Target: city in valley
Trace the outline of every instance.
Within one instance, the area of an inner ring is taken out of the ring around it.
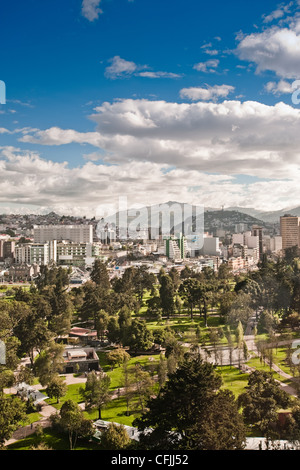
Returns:
[[[201,451],[241,451],[243,456],[268,455],[259,451],[300,450],[300,66],[300,0],[207,1],[201,0],[15,0],[1,4],[0,29],[0,450],[25,451],[100,451],[85,463],[100,465],[162,466],[169,467],[202,463]],[[26,453],[32,466],[36,454]]]

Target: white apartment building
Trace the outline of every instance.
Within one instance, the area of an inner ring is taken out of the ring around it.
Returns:
[[[16,264],[31,264],[46,265],[53,261],[54,263],[69,265],[76,264],[80,265],[85,264],[92,265],[96,257],[100,256],[101,248],[101,244],[93,243],[73,243],[65,241],[58,242],[54,240],[46,243],[29,243],[17,246],[15,253],[15,260]]]
[[[247,231],[247,232],[235,234],[232,235],[232,244],[233,246],[237,245],[241,245],[245,246],[251,250],[256,249],[258,254],[258,258],[260,255],[260,243],[259,236],[257,235],[253,236],[251,231]]]
[[[55,240],[59,241],[66,240],[76,243],[93,243],[93,225],[87,225],[81,224],[79,225],[40,225],[34,226],[34,242],[39,243],[44,243]]]
[[[21,245],[15,247],[15,264],[30,264],[47,265],[51,260],[55,261],[55,257],[53,254],[54,252],[52,247],[51,250],[48,243],[29,243]]]
[[[281,251],[282,249],[282,237],[280,236],[270,237],[272,236],[264,236],[263,239],[263,243],[264,251],[267,252],[277,253]]]
[[[214,237],[204,236],[203,241],[203,247],[201,251],[202,251],[203,255],[216,256],[220,256],[221,254],[219,238],[218,237]]]

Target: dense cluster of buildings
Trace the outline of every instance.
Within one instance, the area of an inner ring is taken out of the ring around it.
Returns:
[[[76,273],[72,282],[76,283],[76,277],[79,271],[86,274],[97,258],[108,262],[112,275],[122,275],[124,267],[137,262],[147,262],[149,266],[158,270],[160,265],[172,265],[183,266],[187,264],[199,271],[208,266],[216,270],[224,262],[228,264],[233,272],[238,272],[256,269],[258,262],[265,253],[270,256],[282,255],[288,246],[300,246],[300,217],[285,216],[280,219],[281,234],[268,233],[263,227],[255,225],[250,227],[246,224],[241,223],[235,226],[234,233],[219,229],[216,234],[204,233],[199,237],[187,238],[181,233],[161,235],[149,240],[149,229],[141,228],[135,240],[125,240],[120,237],[117,229],[108,225],[99,230],[95,221],[80,220],[75,223],[69,223],[65,220],[58,222],[53,214],[53,223],[44,223],[32,225],[31,229],[20,235],[13,236],[7,233],[0,236],[0,280],[17,281],[26,281],[34,279],[38,274],[41,265],[48,265],[52,263],[62,266],[72,266]]]
[[[286,214],[280,218],[280,228],[277,233],[271,233],[262,226],[239,223],[232,232],[219,227],[214,233],[203,233],[200,238],[187,238],[181,233],[160,235],[150,238],[151,229],[141,227],[137,237],[125,240],[120,237],[117,227],[108,226],[98,229],[96,220],[58,218],[54,213],[47,216],[26,216],[22,220],[22,227],[18,233],[14,233],[18,218],[12,215],[5,220],[6,224],[0,224],[0,280],[23,281],[34,279],[38,274],[41,265],[48,265],[52,263],[63,266],[71,266],[85,272],[91,267],[96,259],[109,260],[116,276],[122,273],[122,266],[139,261],[155,264],[191,264],[199,270],[208,265],[216,270],[221,263],[226,262],[234,272],[246,271],[255,268],[264,254],[271,256],[283,256],[288,248],[296,247],[300,249],[300,217]],[[12,226],[12,231],[6,230]]]

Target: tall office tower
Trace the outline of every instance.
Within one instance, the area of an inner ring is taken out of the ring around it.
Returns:
[[[15,245],[16,245],[15,241],[4,241],[3,246],[3,257],[4,261],[6,258],[12,258],[12,260],[15,256]]]
[[[34,242],[39,243],[44,243],[55,240],[59,241],[63,240],[67,240],[76,243],[93,243],[93,226],[81,224],[82,225],[46,225],[34,226]]]
[[[295,247],[295,246],[300,247],[300,242],[299,244],[300,239],[299,235],[300,225],[300,217],[288,215],[283,215],[285,216],[280,217],[280,228],[282,240],[282,249],[284,250],[288,248]]]
[[[257,236],[259,239],[259,257],[261,257],[263,253],[263,228],[259,226],[254,225],[252,228],[252,234],[253,236]]]

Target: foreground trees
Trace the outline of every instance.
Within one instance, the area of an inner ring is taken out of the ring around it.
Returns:
[[[219,391],[222,383],[221,377],[215,373],[212,365],[201,361],[199,357],[186,356],[184,360],[161,389],[157,397],[149,400],[147,404],[148,410],[134,422],[142,432],[151,427],[153,432],[143,432],[140,441],[141,448],[149,450],[154,449],[166,450],[179,449],[192,450],[243,449],[245,441],[245,430],[242,418],[238,412],[238,408],[233,395],[230,391]]]
[[[15,430],[19,428],[21,422],[26,420],[26,407],[25,403],[21,401],[18,397],[4,396],[0,396],[0,449],[2,448],[6,440],[10,438]]]
[[[246,391],[239,396],[238,401],[239,406],[242,407],[242,413],[246,424],[256,425],[264,435],[269,435],[276,424],[278,419],[276,410],[279,408],[287,408],[290,403],[290,398],[286,392],[281,389],[279,383],[276,382],[271,373],[260,371],[254,371],[249,377],[248,386],[246,387]]]
[[[91,409],[95,408],[98,409],[99,419],[101,419],[101,413],[102,409],[105,405],[111,398],[109,387],[110,387],[110,379],[107,375],[101,372],[98,376],[94,370],[88,374],[86,383],[85,384],[85,388],[81,390],[82,393],[85,399],[86,408]]]
[[[91,420],[85,419],[82,411],[78,404],[72,400],[67,400],[62,406],[59,414],[55,414],[51,415],[52,425],[57,429],[62,432],[67,433],[69,441],[70,450],[74,450],[76,446],[78,438],[82,438],[89,439],[93,435],[94,431]]]

